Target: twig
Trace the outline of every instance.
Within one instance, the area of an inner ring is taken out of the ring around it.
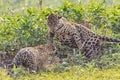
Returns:
[[[40,10],[42,10],[42,0],[39,0]]]

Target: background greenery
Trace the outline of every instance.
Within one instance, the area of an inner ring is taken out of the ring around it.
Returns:
[[[88,19],[92,24],[92,31],[102,35],[120,39],[120,7],[119,0],[75,0],[77,1],[71,0],[58,0],[50,0],[52,1],[44,0],[43,3],[43,8],[44,9],[40,10],[39,5],[39,0],[9,0],[1,0],[0,3],[0,53],[6,52],[9,54],[14,54],[21,48],[29,46],[35,46],[39,44],[47,43],[48,42],[47,37],[48,31],[48,27],[46,23],[46,17],[51,13],[56,13],[66,18],[70,21],[80,23],[80,21],[84,19]],[[54,68],[53,72],[40,72],[40,74],[32,75],[27,74],[24,70],[18,69],[16,69],[16,73],[12,78],[6,75],[6,71],[3,70],[2,69],[0,77],[2,80],[15,79],[33,80],[36,76],[39,79],[49,79],[47,80],[56,79],[61,79],[70,80],[68,79],[75,80],[80,78],[83,80],[88,79],[106,79],[104,80],[113,79],[120,79],[120,49],[120,45],[115,43],[104,43],[105,51],[105,53],[99,61],[94,60],[88,63],[85,63],[84,57],[78,50],[74,56],[71,51],[70,53],[68,49],[64,50],[63,49],[63,53],[68,55],[68,57],[64,59],[62,63]],[[57,53],[62,54],[62,51]],[[58,73],[58,72],[62,72],[63,73]],[[63,46],[61,47],[65,49]],[[66,75],[66,78],[62,78],[65,77]],[[56,77],[53,76],[56,75]]]

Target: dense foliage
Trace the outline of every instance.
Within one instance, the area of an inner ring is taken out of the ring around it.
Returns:
[[[2,13],[4,14],[0,16],[0,52],[6,52],[10,54],[15,54],[20,48],[30,46],[35,46],[39,44],[47,43],[48,41],[47,36],[48,38],[48,27],[46,23],[46,17],[51,13],[56,13],[68,19],[69,21],[74,22],[80,23],[80,21],[84,19],[88,19],[92,24],[92,31],[105,36],[109,36],[115,38],[120,38],[120,6],[119,4],[115,4],[111,5],[106,4],[106,0],[100,0],[97,2],[93,1],[86,5],[81,3],[77,3],[77,4],[69,2],[66,0],[66,1],[61,7],[57,8],[49,8],[45,7],[41,10],[38,8],[28,7],[24,7],[24,9],[20,13],[10,10],[6,12]],[[89,63],[85,63],[84,58],[84,56],[79,52],[81,51],[76,51],[76,53],[74,56],[71,52],[70,53],[68,49],[64,50],[65,54],[69,55],[69,57],[62,60],[64,61],[60,64],[61,65],[55,67],[53,71],[56,71],[54,72],[42,73],[35,75],[27,75],[27,73],[23,71],[18,69],[13,77],[18,80],[18,78],[21,79],[29,80],[30,79],[34,79],[35,76],[39,79],[52,79],[54,76],[56,80],[57,79],[59,78],[67,80],[72,79],[76,79],[75,80],[79,78],[83,80],[89,79],[88,77],[90,77],[90,79],[97,79],[98,78],[107,80],[108,79],[120,79],[120,75],[119,70],[116,69],[120,69],[120,48],[119,44],[113,43],[103,43],[105,48],[105,53],[103,57],[99,60],[98,61],[94,60],[93,61]],[[10,79],[9,75],[6,78],[6,71],[2,70],[3,71],[1,74],[0,78],[6,80]],[[71,69],[69,65],[73,66],[77,65],[81,65],[80,68],[72,67]],[[19,74],[19,71],[22,71],[23,74]],[[62,73],[57,73],[55,72],[60,72],[63,71]],[[115,74],[114,77],[110,75]],[[61,51],[57,53],[61,54]],[[81,70],[76,70],[76,69],[80,69]],[[68,71],[69,72],[64,72],[64,71]],[[3,77],[4,75],[5,77],[4,79]],[[63,49],[65,49],[64,46]],[[20,77],[17,76],[20,75]],[[57,40],[56,43],[57,45]]]

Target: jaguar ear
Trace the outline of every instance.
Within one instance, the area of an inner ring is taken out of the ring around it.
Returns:
[[[61,19],[62,17],[63,16],[58,16],[58,19]]]

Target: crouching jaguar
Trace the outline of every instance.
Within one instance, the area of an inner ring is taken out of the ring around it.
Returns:
[[[46,70],[46,69],[48,62],[51,63],[49,59],[49,56],[50,58],[52,54],[56,53],[56,47],[52,44],[44,44],[37,46],[33,47],[29,47],[23,48],[16,54],[11,64],[9,66],[8,64],[9,71],[13,72],[11,71],[11,67],[12,69],[14,65],[17,67],[21,65],[22,66],[26,68],[28,68],[30,73],[35,73],[39,70],[38,69]],[[52,62],[52,59],[51,60]]]

